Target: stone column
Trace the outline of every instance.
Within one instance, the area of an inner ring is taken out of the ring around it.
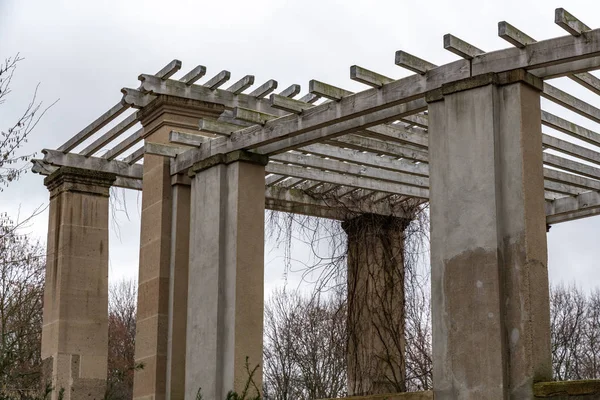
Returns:
[[[225,155],[218,155],[196,164],[191,170],[192,181],[187,336],[186,381],[186,400],[194,400],[200,387],[204,399],[224,399],[229,390],[241,391],[249,377],[246,368],[246,358],[250,369],[260,365],[254,376],[255,385],[260,391],[262,383],[262,349],[264,286],[264,248],[265,166],[268,160],[265,156],[238,151]]]
[[[141,225],[139,280],[135,363],[142,363],[144,368],[135,370],[134,387],[134,399],[157,400],[168,398],[181,399],[181,369],[185,364],[178,349],[169,349],[169,344],[176,346],[185,339],[185,332],[180,329],[181,321],[174,323],[178,330],[169,335],[169,310],[170,288],[180,283],[170,283],[171,269],[171,261],[180,262],[182,257],[172,257],[172,240],[176,239],[177,234],[173,236],[171,230],[173,226],[173,193],[170,169],[170,162],[169,158],[153,155],[144,155]],[[159,95],[155,101],[140,111],[139,117],[144,129],[144,141],[156,143],[168,143],[171,130],[198,134],[198,125],[200,118],[208,116],[215,117],[222,111],[222,107],[207,103]],[[187,292],[174,292],[175,299],[171,304],[181,304]],[[174,270],[185,270],[186,264]],[[175,357],[168,363],[168,354]]]
[[[540,97],[543,82],[523,71],[484,75],[443,86],[442,91],[428,95],[429,109],[432,293],[434,389],[436,400],[457,399],[515,399],[533,399],[532,386],[535,381],[547,381],[552,379],[549,322],[549,297],[544,202]]]
[[[169,317],[167,363],[167,399],[178,400],[183,400],[185,392],[186,333],[187,317],[188,269],[189,257],[190,200],[191,193],[189,177],[181,175],[172,176],[172,225],[170,277],[169,304]]]
[[[63,167],[46,178],[44,182],[50,192],[49,220],[41,353],[45,378],[53,386],[52,400],[58,399],[60,390],[64,389],[64,400],[100,400],[104,398],[106,388],[108,344],[108,237],[109,190],[115,179],[116,175],[73,168]]]
[[[402,218],[366,214],[347,221],[341,224],[348,236],[348,364],[348,395],[364,395],[402,392],[406,390],[405,380],[404,293],[404,231],[410,220]]]

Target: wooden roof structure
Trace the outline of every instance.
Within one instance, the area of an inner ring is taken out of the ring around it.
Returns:
[[[315,80],[310,81],[308,93],[300,97],[300,85],[293,85],[277,93],[277,81],[271,80],[254,87],[254,76],[248,75],[229,86],[230,72],[223,71],[199,84],[207,72],[205,66],[198,66],[179,78],[173,78],[183,65],[176,59],[154,75],[141,74],[139,88],[123,88],[123,99],[55,150],[45,149],[43,159],[33,160],[33,171],[47,176],[61,165],[116,173],[116,186],[139,190],[142,186],[143,158],[146,153],[171,157],[171,174],[183,173],[195,163],[213,155],[242,149],[270,156],[265,178],[267,208],[333,218],[343,218],[343,210],[391,214],[408,199],[426,203],[429,196],[427,98],[442,90],[444,84],[473,76],[522,70],[544,80],[543,98],[592,122],[600,123],[600,109],[552,85],[552,79],[567,77],[600,96],[600,79],[588,71],[600,69],[600,29],[593,30],[563,9],[557,9],[555,22],[569,33],[565,36],[538,42],[506,21],[498,24],[498,34],[513,47],[487,53],[450,34],[444,37],[444,48],[458,55],[458,61],[438,66],[402,51],[395,53],[395,64],[412,71],[413,75],[397,80],[355,65],[350,68],[350,78],[368,86],[365,90],[355,93]],[[540,123],[543,129],[545,190],[548,223],[552,224],[600,214],[600,134],[571,121],[567,117],[543,111]],[[143,128],[139,127],[139,113],[161,95],[219,104],[224,109],[218,117],[201,120],[196,134],[171,131],[170,145],[143,142]]]

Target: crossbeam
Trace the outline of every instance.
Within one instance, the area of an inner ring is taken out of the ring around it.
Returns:
[[[354,210],[363,212],[368,205],[367,199],[360,207],[356,207],[356,200],[346,197],[358,189],[380,193],[384,199],[393,194],[398,194],[426,199],[429,190],[421,188],[359,176],[346,175],[339,173],[282,164],[270,163],[267,167],[268,173],[277,175],[277,182],[271,182],[272,187],[267,189],[266,200],[268,208],[282,211],[303,210],[302,213],[333,218],[344,210]],[[569,193],[577,193],[568,186],[594,190],[572,196],[562,197],[547,203],[548,223],[558,223],[597,214],[600,207],[600,194],[596,190],[600,189],[600,181],[545,168],[544,175],[547,181],[546,186]],[[136,164],[130,165],[125,162],[95,157],[86,157],[75,154],[67,154],[54,150],[43,150],[45,160],[34,160],[34,172],[48,175],[61,166],[65,166],[114,173],[118,176],[115,186],[131,189],[141,190],[143,167]],[[301,191],[289,192],[290,189],[306,181],[313,181],[312,187],[325,183],[333,185],[329,191],[337,191],[330,202],[313,198]],[[383,201],[376,204],[385,208],[390,212],[389,204]],[[335,188],[339,186],[347,188],[346,196]],[[331,208],[336,202],[342,209]],[[277,183],[283,184],[284,188],[277,188]],[[424,168],[422,164],[417,164],[417,168]],[[553,181],[560,185],[547,184]],[[322,164],[323,168],[330,166]],[[422,186],[427,181],[421,181]],[[382,183],[385,187],[377,186]],[[594,175],[600,175],[598,171]]]
[[[320,182],[329,183],[364,189],[409,196],[418,198],[427,199],[429,195],[427,189],[401,184],[395,182],[379,181],[360,176],[352,175],[346,175],[330,171],[325,172],[321,170],[304,168],[296,166],[273,163],[269,163],[266,167],[266,171],[270,173],[312,180]]]
[[[89,137],[112,121],[129,108],[129,105],[119,102],[82,130],[58,148],[58,150],[65,153],[70,151],[80,144]],[[180,60],[173,60],[159,71],[156,74],[157,79],[167,79],[179,70],[182,64]]]
[[[351,175],[385,181],[402,183],[408,185],[427,189],[429,186],[429,179],[425,177],[421,177],[397,171],[393,171],[363,166],[356,164],[327,159],[316,156],[309,157],[301,154],[289,153],[274,155],[270,159],[278,162],[328,171],[338,172],[347,175]]]
[[[272,108],[268,100],[242,93],[235,94],[229,91],[216,88],[214,89],[201,85],[193,85],[189,86],[176,80],[163,80],[152,75],[141,74],[139,78],[142,81],[141,88],[150,95],[158,95],[160,94],[214,103],[222,105],[227,109],[231,110],[236,107],[240,107],[248,109],[280,116],[286,115],[282,111]]]
[[[525,48],[527,45],[538,42],[535,39],[506,22],[501,22],[498,26],[498,35],[518,48]],[[590,73],[585,72],[579,73],[569,74],[568,77],[595,93],[600,95],[600,80]],[[564,19],[566,16],[558,11],[563,9],[557,9],[557,18],[556,23],[564,28],[563,24],[569,25]]]
[[[580,194],[576,196],[570,196],[546,202],[547,223],[551,224],[569,221],[585,217],[592,215],[596,215],[600,214],[600,192],[593,191]]]

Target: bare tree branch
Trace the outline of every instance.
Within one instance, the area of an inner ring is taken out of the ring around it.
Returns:
[[[54,102],[47,107],[43,108],[43,102],[37,100],[38,84],[34,92],[31,100],[23,112],[14,124],[0,131],[0,191],[10,183],[18,179],[28,168],[28,163],[36,154],[18,154],[18,152],[27,142],[29,136],[44,115],[58,100]],[[18,63],[24,59],[17,54],[16,56],[7,58],[3,64],[0,64],[0,105],[4,103],[12,90],[11,85],[14,74]]]

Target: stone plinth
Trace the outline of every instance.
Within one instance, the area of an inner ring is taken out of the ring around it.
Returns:
[[[48,380],[55,389],[52,394],[52,400],[57,399],[60,389],[64,389],[64,400],[100,400],[104,398],[106,387],[108,344],[108,250],[109,190],[116,177],[112,174],[94,172],[73,168],[62,167],[46,178],[44,182],[50,192],[49,220],[41,354]]]

